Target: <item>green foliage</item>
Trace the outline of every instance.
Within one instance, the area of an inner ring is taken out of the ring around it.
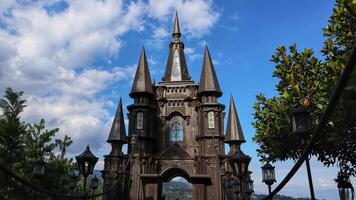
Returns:
[[[175,181],[171,181],[167,183],[164,183],[163,186],[163,195],[165,198],[165,200],[178,200],[176,199],[183,200],[188,200],[192,199],[193,189],[191,184],[189,183]]]
[[[287,48],[283,46],[277,48],[276,52],[272,57],[271,61],[275,63],[276,67],[273,74],[279,81],[275,88],[278,92],[278,96],[267,98],[262,94],[256,96],[257,101],[254,106],[255,111],[254,116],[255,120],[253,125],[256,129],[256,133],[253,140],[261,146],[257,151],[262,161],[272,161],[292,159],[297,159],[300,151],[303,147],[301,138],[292,134],[292,127],[291,118],[294,108],[302,105],[305,101],[309,104],[306,108],[310,115],[312,123],[315,127],[324,110],[327,105],[327,101],[331,93],[334,89],[337,81],[346,63],[349,58],[349,54],[356,37],[356,2],[349,0],[337,0],[332,16],[330,18],[328,26],[324,30],[325,41],[322,51],[324,58],[316,58],[312,49],[305,49],[299,52],[295,44]],[[317,156],[324,165],[329,166],[338,163],[343,170],[351,175],[355,175],[356,155],[356,122],[355,109],[356,89],[356,73],[354,73],[352,79],[344,93],[332,118],[323,131],[323,136],[319,138],[317,143],[312,150],[312,154]]]
[[[65,136],[63,140],[59,139],[54,140],[55,135],[59,130],[58,128],[50,130],[45,129],[45,120],[41,119],[39,123],[31,124],[27,124],[21,120],[20,115],[24,108],[26,107],[25,102],[22,98],[24,92],[14,92],[11,88],[7,88],[3,99],[0,99],[0,108],[1,112],[0,121],[0,164],[4,166],[21,177],[35,184],[51,191],[66,193],[72,192],[70,186],[77,184],[76,180],[69,179],[69,173],[73,166],[73,160],[65,158],[66,149],[72,142],[69,136]],[[29,195],[34,194],[34,192],[7,177],[0,171],[0,199],[24,199],[29,198]],[[41,158],[46,158],[45,171],[45,175],[37,177],[33,174],[36,162]],[[48,199],[46,195],[37,194],[35,199]],[[59,150],[59,154],[55,153]]]

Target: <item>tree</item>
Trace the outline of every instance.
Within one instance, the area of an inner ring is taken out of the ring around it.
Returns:
[[[261,145],[257,151],[262,161],[283,161],[289,159],[297,159],[303,146],[302,139],[292,134],[292,129],[291,116],[295,108],[304,104],[311,117],[312,125],[316,126],[321,115],[327,105],[327,100],[334,89],[337,81],[346,63],[349,58],[349,54],[356,37],[356,1],[346,0],[337,0],[332,16],[330,18],[328,26],[323,30],[325,38],[324,46],[322,50],[323,58],[316,58],[312,49],[305,49],[299,52],[295,44],[287,48],[283,46],[277,48],[276,52],[272,57],[271,61],[276,64],[276,68],[273,74],[279,81],[276,87],[278,95],[269,99],[262,94],[257,94],[257,101],[254,105],[255,112],[253,125],[256,130],[254,141]],[[354,73],[350,82],[341,99],[338,104],[338,107],[327,125],[323,128],[323,136],[318,139],[317,143],[312,149],[312,155],[315,155],[324,165],[329,166],[337,163],[344,171],[350,175],[356,175],[356,144],[355,140],[356,122],[355,110],[356,88],[356,73]]]
[[[21,120],[20,116],[25,107],[25,100],[22,100],[23,92],[14,92],[11,88],[7,88],[3,99],[0,99],[0,108],[1,112],[0,119],[0,164],[19,176],[41,187],[51,191],[66,193],[72,192],[70,186],[78,183],[74,180],[70,179],[69,175],[70,171],[73,167],[73,160],[65,157],[66,150],[72,142],[70,138],[65,135],[63,140],[59,139],[54,140],[55,134],[60,130],[56,128],[48,131],[45,127],[45,120],[41,119],[39,123],[31,124],[27,124]],[[34,194],[29,189],[10,179],[0,172],[0,199],[23,199],[28,198],[30,194]],[[34,167],[37,160],[46,157],[45,176],[39,177],[35,177],[33,173]],[[48,199],[48,196],[37,194],[36,199]],[[55,153],[59,147],[59,154]]]

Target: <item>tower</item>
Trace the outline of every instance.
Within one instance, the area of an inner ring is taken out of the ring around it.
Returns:
[[[127,143],[125,127],[123,114],[122,101],[120,97],[119,102],[112,125],[107,142],[111,144],[111,150],[110,154],[105,156],[104,163],[104,170],[102,171],[102,175],[104,182],[103,186],[103,190],[106,191],[110,190],[109,193],[104,194],[104,199],[115,199],[118,192],[115,187],[116,182],[118,173],[126,171],[125,167],[127,160],[127,156],[123,154],[122,149],[123,145]]]
[[[112,129],[109,136],[108,142],[112,144],[112,151],[105,159],[105,167],[103,171],[104,183],[104,191],[109,189],[114,183],[115,173],[126,171],[130,174],[130,190],[129,199],[134,200],[150,199],[157,200],[162,200],[162,183],[169,181],[177,176],[181,176],[193,185],[193,200],[220,200],[225,199],[225,195],[221,180],[223,172],[228,170],[224,146],[224,142],[230,144],[236,144],[236,133],[241,132],[235,107],[233,107],[234,112],[230,109],[226,138],[224,134],[224,112],[225,106],[218,101],[222,93],[208,47],[205,47],[201,74],[199,83],[195,83],[189,74],[184,52],[185,45],[182,41],[178,16],[176,12],[165,72],[160,82],[152,84],[145,49],[142,49],[131,91],[129,95],[134,101],[128,107],[128,136],[126,141],[121,104],[120,100],[117,117],[115,117]],[[125,156],[121,150],[123,144],[128,143],[128,152]],[[107,195],[105,199],[118,199],[118,193],[112,196]],[[124,162],[126,167],[121,167]]]

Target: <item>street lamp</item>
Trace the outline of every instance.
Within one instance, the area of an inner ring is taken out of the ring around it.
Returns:
[[[275,174],[275,167],[270,164],[268,162],[260,168],[262,168],[262,182],[264,182],[268,187],[269,195],[271,192],[271,186],[275,181],[276,183]]]
[[[93,197],[95,192],[95,191],[98,187],[98,183],[99,181],[97,177],[96,176],[95,174],[94,178],[91,179],[91,187],[93,191]]]
[[[42,157],[36,161],[35,164],[34,168],[33,173],[35,176],[42,176],[44,175],[45,167],[45,163],[42,158]]]
[[[227,199],[229,200],[238,199],[234,197],[236,196],[234,195],[238,196],[241,191],[240,190],[240,182],[238,178],[234,176],[229,172],[226,172],[222,177],[222,183],[224,187],[225,191],[227,195]]]
[[[243,179],[244,176],[249,175],[248,167],[251,160],[251,157],[243,153],[239,145],[238,145],[236,150],[234,154],[232,154],[229,158],[230,165],[233,170],[234,175],[239,178],[239,184],[240,188],[239,189],[239,194],[240,192],[242,199],[244,195],[244,192],[249,195],[254,191],[250,192],[251,187],[250,186],[252,185],[247,185],[251,183],[249,182],[244,182]],[[243,191],[243,184],[247,184],[245,188],[249,188],[249,190]],[[252,188],[253,190],[253,185]]]
[[[234,174],[239,176],[243,176],[248,169],[248,166],[252,158],[242,152],[242,150],[238,147],[235,153],[231,156],[229,162],[230,160],[230,166],[232,167]]]
[[[338,178],[334,180],[337,182],[338,191],[339,191],[340,200],[354,200],[354,189],[352,185],[348,176],[343,175],[341,174],[343,173],[339,172],[337,177]]]
[[[83,153],[75,157],[77,161],[79,168],[80,173],[83,175],[84,179],[84,193],[86,190],[86,182],[88,175],[93,173],[93,170],[95,165],[98,160],[98,158],[91,153],[90,149],[89,145],[88,145]]]
[[[299,107],[293,112],[292,121],[293,134],[298,135],[302,140],[302,144],[304,145],[306,135],[311,129],[311,123],[310,118],[308,113],[304,107]],[[311,198],[313,200],[315,200],[315,197],[314,192],[312,179],[310,167],[309,158],[306,158],[305,160],[307,171],[309,185]]]
[[[302,135],[304,139],[305,133],[309,132],[311,128],[311,124],[308,112],[306,111],[304,107],[298,107],[298,108],[294,110],[293,115],[292,121],[293,133]]]

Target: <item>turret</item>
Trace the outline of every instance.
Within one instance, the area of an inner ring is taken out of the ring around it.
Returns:
[[[192,79],[189,75],[187,66],[184,53],[184,45],[182,41],[181,43],[180,37],[181,37],[179,21],[177,11],[176,13],[172,35],[173,39],[169,46],[169,53],[167,61],[166,70],[165,74],[162,78],[163,81],[186,81]]]
[[[230,104],[228,116],[227,126],[226,128],[225,143],[229,144],[230,148],[230,153],[232,153],[237,149],[235,148],[239,148],[242,143],[245,143],[245,139],[244,136],[240,123],[238,115],[236,109],[233,97],[231,95],[230,97]]]
[[[112,151],[111,151],[110,155],[122,155],[122,145],[127,143],[125,127],[124,120],[122,105],[122,101],[121,98],[120,98],[116,113],[113,121],[109,136],[107,140],[108,143],[111,143],[112,147]]]
[[[202,72],[201,73],[198,95],[202,97],[202,102],[217,102],[216,98],[222,96],[222,94],[216,74],[209,51],[207,45],[205,48],[203,64]],[[211,99],[208,99],[209,95]]]
[[[131,90],[130,97],[135,98],[133,97],[145,95],[151,96],[154,94],[153,91],[150,74],[147,61],[145,49],[143,47],[141,53],[140,57],[139,62]]]

